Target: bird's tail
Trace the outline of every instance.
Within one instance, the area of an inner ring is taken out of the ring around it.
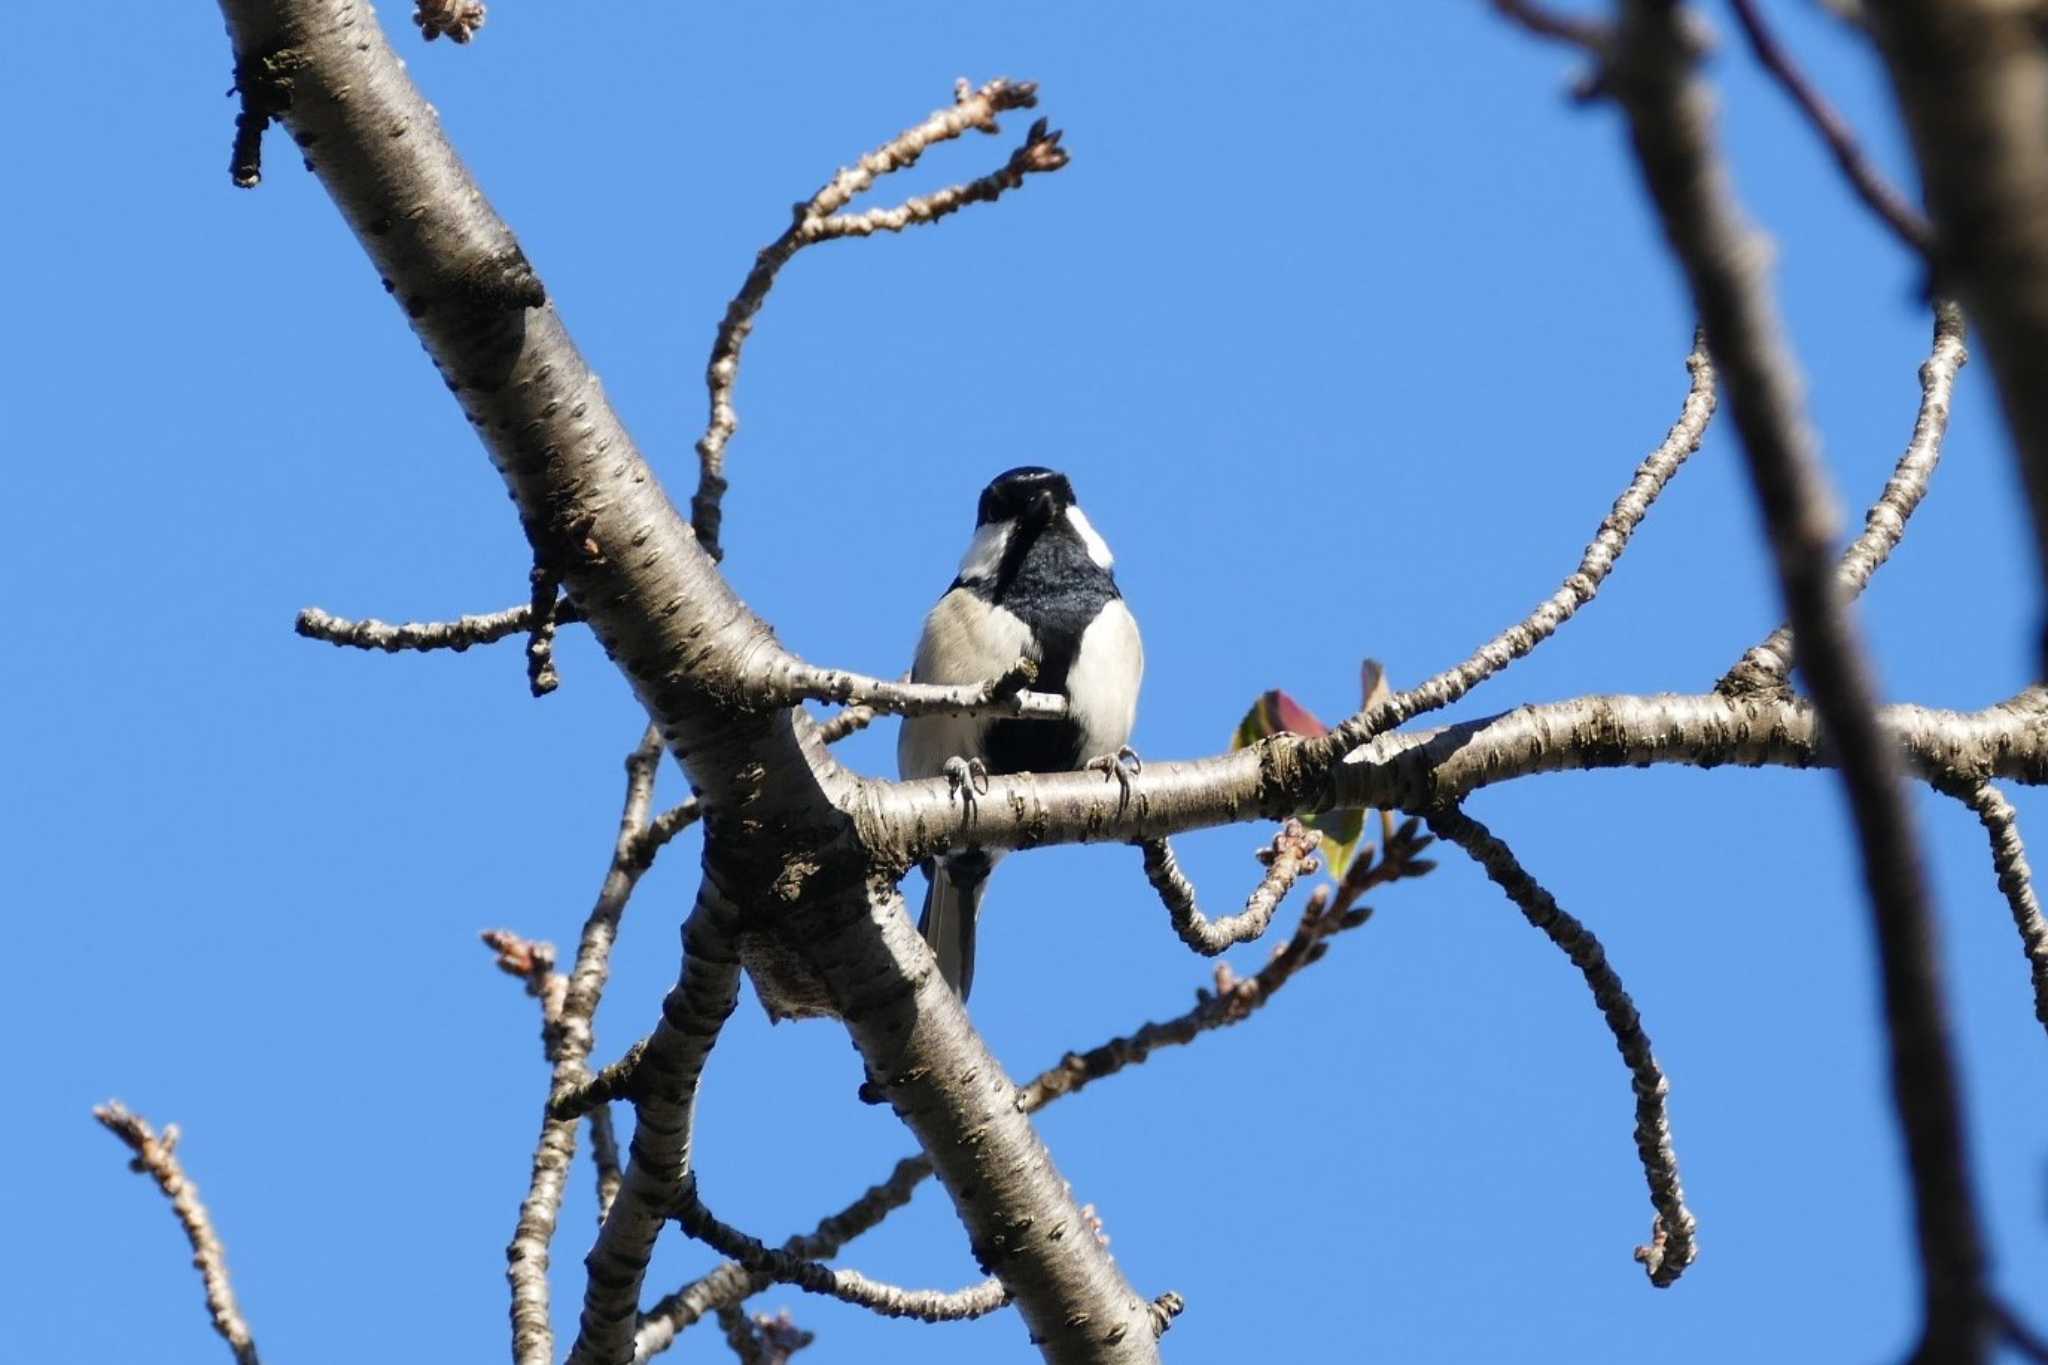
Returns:
[[[963,1002],[967,999],[973,979],[977,919],[989,867],[985,858],[958,857],[933,861],[928,867],[929,887],[918,929],[935,955],[943,977]]]

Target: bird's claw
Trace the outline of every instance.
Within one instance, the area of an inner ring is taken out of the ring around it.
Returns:
[[[1115,753],[1100,755],[1088,761],[1084,770],[1102,772],[1106,781],[1113,780],[1120,785],[1122,800],[1129,800],[1132,779],[1142,773],[1143,763],[1136,751],[1126,744],[1121,746]]]
[[[951,795],[961,798],[964,804],[972,806],[977,795],[986,794],[989,788],[989,772],[983,760],[977,757],[954,756],[946,761],[942,769],[943,775],[947,778]]]

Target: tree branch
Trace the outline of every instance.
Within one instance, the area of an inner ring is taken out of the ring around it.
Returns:
[[[1425,818],[1433,832],[1463,847],[1522,912],[1527,920],[1561,949],[1583,975],[1631,1073],[1636,1101],[1635,1141],[1656,1213],[1650,1244],[1635,1251],[1654,1286],[1669,1287],[1696,1258],[1695,1220],[1686,1206],[1671,1138],[1667,1106],[1668,1082],[1656,1062],[1637,1011],[1594,933],[1558,906],[1554,898],[1522,868],[1509,848],[1456,806],[1432,810]]]
[[[2036,7],[2004,0],[1873,0],[1867,7],[1911,138],[1940,251],[1936,266],[1937,289],[1958,298],[1987,351],[2029,498],[2037,546],[2037,571],[2048,568],[2048,388],[2039,381],[2048,359],[2048,133],[2048,51],[2041,42]]]
[[[1313,743],[1308,762],[1333,763],[1373,737],[1423,713],[1447,707],[1536,648],[1594,598],[1652,504],[1700,444],[1716,406],[1714,367],[1702,334],[1697,333],[1686,362],[1691,381],[1679,416],[1660,445],[1645,458],[1628,487],[1620,494],[1584,552],[1576,571],[1529,615],[1485,644],[1467,659],[1420,684],[1367,707]]]
[[[145,1120],[114,1100],[93,1109],[94,1117],[134,1152],[131,1170],[150,1176],[166,1197],[193,1250],[193,1262],[202,1277],[208,1310],[215,1330],[228,1343],[238,1365],[259,1365],[257,1349],[234,1295],[221,1242],[194,1183],[185,1174],[174,1152],[180,1133],[175,1125],[168,1125],[160,1137]]]
[[[515,635],[526,634],[533,630],[534,613],[530,604],[524,604],[483,615],[465,615],[448,622],[390,624],[374,618],[355,620],[333,616],[315,606],[302,609],[295,622],[295,632],[301,636],[346,647],[389,652],[447,650],[462,652],[474,645],[493,643]],[[555,625],[569,624],[584,619],[572,602],[563,599],[555,603],[551,619]]]
[[[1903,538],[1907,522],[1925,496],[1942,451],[1957,373],[1967,359],[1962,311],[1950,301],[1936,303],[1933,350],[1918,372],[1922,393],[1910,441],[1877,502],[1868,511],[1864,530],[1843,553],[1836,573],[1844,598],[1858,597]],[[1781,625],[1751,650],[1716,684],[1716,690],[1736,694],[1783,689],[1792,661],[1794,637],[1790,625]]]
[[[1322,830],[1307,830],[1299,820],[1289,819],[1259,856],[1269,870],[1238,914],[1211,921],[1199,911],[1195,889],[1181,870],[1166,839],[1141,841],[1145,874],[1166,907],[1177,935],[1190,949],[1205,956],[1217,956],[1236,944],[1252,941],[1264,933],[1282,900],[1300,876],[1313,874],[1319,865],[1311,855],[1322,839]]]
[[[746,1268],[775,1282],[784,1283],[892,1318],[912,1318],[926,1322],[962,1321],[982,1317],[1008,1305],[1009,1297],[1000,1280],[992,1279],[958,1291],[913,1290],[873,1280],[853,1270],[828,1267],[819,1262],[769,1248],[755,1238],[718,1220],[701,1201],[693,1178],[684,1184],[676,1216],[685,1231]]]
[[[973,203],[988,202],[1021,185],[1028,174],[1057,170],[1068,162],[1058,132],[1048,132],[1041,118],[1003,168],[980,179],[909,200],[897,207],[848,216],[838,212],[881,177],[916,163],[927,148],[973,129],[992,134],[998,132],[997,114],[1036,105],[1036,83],[997,79],[975,91],[963,80],[956,85],[954,106],[939,111],[840,172],[796,211],[791,226],[773,243],[763,249],[720,324],[706,372],[710,409],[708,425],[696,448],[700,459],[700,483],[692,502],[692,523],[700,542],[714,560],[721,558],[722,498],[729,484],[724,475],[724,449],[739,427],[734,395],[742,349],[780,270],[803,248],[830,240],[932,222]]]
[[[1933,230],[1921,213],[1888,181],[1862,151],[1848,122],[1833,108],[1786,53],[1768,26],[1754,0],[1730,0],[1756,60],[1780,83],[1821,137],[1855,193],[1902,242],[1923,258],[1932,259],[1936,251]]]
[[[1766,247],[1742,216],[1713,139],[1710,96],[1691,70],[1697,54],[1684,11],[1666,0],[1625,0],[1608,82],[1627,112],[1638,162],[1720,365],[1775,559],[1790,624],[1801,642],[1799,668],[1825,721],[1855,822],[1881,964],[1894,1094],[1911,1168],[1924,1284],[1924,1359],[1961,1362],[1981,1360],[1985,1342],[1984,1260],[1967,1162],[1960,1093],[1949,1052],[1938,953],[1913,827],[1899,779],[1897,752],[1878,721],[1872,680],[1841,602],[1833,571],[1834,518],[1813,437],[1804,420],[1793,358],[1783,340],[1764,272]]]
[[[2048,1029],[2048,931],[2033,884],[2031,870],[2019,832],[2016,810],[1991,782],[1942,782],[1941,789],[1967,805],[1978,817],[1988,836],[1994,873],[2007,900],[2029,964],[2037,1019]]]
[[[1000,675],[975,684],[934,684],[886,680],[841,670],[817,667],[787,655],[760,668],[754,680],[761,695],[789,703],[807,699],[863,707],[871,712],[912,716],[948,713],[1053,720],[1067,717],[1067,698],[1063,695],[1024,690],[1037,678],[1037,663],[1021,657]]]
[[[943,779],[861,784],[848,807],[869,847],[909,865],[935,851],[967,844],[1003,848],[1159,838],[1262,816],[1273,819],[1338,807],[1416,812],[1457,801],[1483,786],[1540,773],[1667,765],[1833,767],[1837,757],[1823,749],[1816,710],[1801,699],[1667,695],[1583,697],[1537,705],[1432,730],[1383,734],[1330,771],[1300,761],[1304,741],[1285,735],[1228,753],[1186,762],[1148,761],[1126,793],[1092,773],[996,775],[971,807],[960,804]],[[1946,774],[2048,784],[2048,729],[2039,692],[2033,691],[1973,713],[1895,704],[1878,713],[1882,730],[1918,777],[1932,781]]]

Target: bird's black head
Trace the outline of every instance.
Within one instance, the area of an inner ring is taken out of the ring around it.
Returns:
[[[1043,467],[1025,466],[1005,471],[990,482],[981,494],[977,515],[977,527],[1012,520],[1042,527],[1076,503],[1072,486],[1064,474]]]

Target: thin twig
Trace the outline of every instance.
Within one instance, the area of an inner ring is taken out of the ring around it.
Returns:
[[[1865,529],[1843,553],[1836,573],[1845,599],[1857,598],[1902,539],[1907,522],[1925,496],[1942,451],[1957,373],[1967,359],[1962,313],[1952,301],[1936,303],[1932,352],[1918,370],[1922,393],[1911,438],[1878,501],[1867,511]],[[1731,695],[1784,690],[1796,643],[1790,625],[1782,625],[1750,650],[1716,683],[1716,690]]]
[[[528,677],[531,694],[537,699],[548,694],[559,687],[559,676],[553,661],[553,644],[557,623],[556,607],[561,587],[559,575],[543,563],[537,562],[530,572],[529,632],[526,651]]]
[[[846,706],[836,714],[819,724],[819,740],[828,746],[868,727],[880,713],[874,707],[862,704]]]
[[[744,1365],[785,1365],[793,1354],[814,1342],[814,1334],[798,1328],[786,1309],[773,1317],[761,1315],[750,1318],[736,1306],[722,1304],[717,1311],[717,1317],[726,1340]]]
[[[1491,0],[1494,9],[1504,17],[1516,23],[1532,34],[1575,46],[1597,57],[1603,54],[1612,37],[1610,26],[1600,21],[1558,12],[1531,0]]]
[[[757,678],[763,696],[793,703],[805,699],[864,707],[876,712],[902,715],[963,714],[1059,721],[1067,716],[1067,699],[1064,695],[1025,690],[1037,678],[1037,663],[1021,657],[1001,674],[977,683],[937,684],[882,679],[843,670],[818,667],[785,655]]]
[[[1594,934],[1557,904],[1553,897],[1522,868],[1508,847],[1458,807],[1432,810],[1426,818],[1432,831],[1462,847],[1517,906],[1529,922],[1559,947],[1582,973],[1630,1071],[1636,1100],[1635,1141],[1656,1215],[1650,1244],[1635,1251],[1654,1285],[1668,1288],[1696,1258],[1695,1220],[1685,1204],[1666,1106],[1668,1083],[1656,1061],[1636,1009]]]
[[[1968,1160],[1960,1089],[1952,1060],[1938,949],[1913,821],[1904,798],[1899,752],[1879,723],[1873,682],[1833,575],[1835,516],[1813,435],[1805,419],[1794,357],[1785,341],[1765,271],[1769,252],[1740,209],[1712,130],[1712,95],[1692,69],[1700,54],[1685,10],[1664,0],[1627,0],[1607,80],[1627,114],[1636,157],[1722,372],[1775,560],[1788,619],[1800,643],[1798,665],[1840,768],[1855,825],[1879,948],[1894,1097],[1911,1171],[1923,1293],[1922,1358],[1967,1365],[1984,1357],[1986,1263]]]
[[[1269,869],[1240,913],[1211,921],[1200,912],[1194,887],[1181,870],[1167,840],[1140,840],[1145,874],[1167,908],[1176,934],[1190,949],[1205,956],[1217,956],[1236,944],[1254,940],[1264,933],[1280,903],[1300,876],[1313,873],[1319,865],[1311,855],[1322,841],[1322,831],[1306,829],[1299,820],[1289,819],[1259,856]]]
[[[467,44],[484,24],[486,7],[480,0],[418,0],[414,20],[421,30],[423,38],[429,42],[444,34],[457,44]]]
[[[174,1152],[180,1135],[176,1125],[167,1125],[159,1136],[144,1119],[114,1100],[93,1109],[94,1117],[134,1152],[131,1169],[151,1177],[166,1197],[192,1248],[194,1265],[202,1277],[207,1306],[215,1330],[228,1343],[238,1365],[258,1365],[258,1351],[234,1295],[221,1242],[194,1183],[186,1176]]]
[[[1146,1023],[1136,1030],[1081,1052],[1072,1052],[1018,1089],[1016,1103],[1023,1112],[1034,1112],[1124,1069],[1144,1063],[1158,1050],[1185,1045],[1203,1034],[1248,1020],[1301,971],[1326,956],[1329,938],[1367,923],[1374,912],[1356,900],[1375,888],[1426,874],[1436,864],[1418,855],[1432,843],[1412,818],[1388,842],[1376,864],[1370,847],[1361,850],[1340,894],[1325,885],[1312,894],[1294,933],[1255,975],[1239,979],[1224,962],[1216,965],[1213,989],[1198,989],[1196,1006],[1171,1020]],[[729,1261],[660,1301],[642,1320],[633,1358],[641,1363],[667,1349],[678,1333],[722,1304],[740,1302],[774,1282]],[[827,1259],[909,1201],[916,1187],[933,1172],[928,1160],[921,1155],[900,1160],[891,1175],[818,1224],[813,1234],[789,1239],[781,1249],[792,1255],[815,1260]]]
[[[761,252],[721,321],[708,364],[709,421],[697,445],[701,480],[692,501],[692,523],[699,540],[714,560],[721,558],[722,498],[729,484],[724,475],[725,448],[739,427],[734,395],[742,349],[779,271],[802,249],[819,242],[932,222],[972,203],[987,202],[1022,184],[1028,174],[1058,170],[1069,159],[1057,132],[1049,132],[1041,119],[1002,169],[977,180],[909,200],[898,207],[845,216],[839,212],[880,177],[914,164],[929,147],[972,130],[997,133],[997,114],[1036,105],[1036,84],[997,79],[975,91],[959,81],[953,106],[937,112],[836,175],[809,200],[797,206],[790,228]]]
[[[737,1305],[776,1282],[731,1260],[661,1300],[642,1318],[635,1339],[634,1360],[640,1363],[668,1349],[678,1333],[716,1309]],[[908,1204],[916,1187],[933,1172],[928,1159],[921,1155],[900,1160],[888,1179],[868,1189],[846,1207],[820,1221],[812,1233],[790,1237],[781,1248],[787,1254],[815,1261],[835,1256],[845,1243],[871,1229],[890,1213]]]
[[[1418,685],[1369,706],[1314,742],[1306,762],[1331,764],[1374,737],[1419,715],[1450,705],[1534,650],[1595,597],[1653,503],[1700,444],[1716,406],[1715,367],[1702,335],[1697,331],[1685,363],[1691,380],[1679,416],[1661,443],[1645,458],[1600,525],[1572,575],[1527,616],[1485,644],[1465,660]]]
[[[534,613],[531,604],[523,604],[492,613],[462,616],[452,621],[389,623],[371,617],[358,620],[336,617],[316,607],[303,608],[294,624],[297,635],[328,642],[339,646],[386,652],[448,650],[460,653],[475,645],[492,643],[533,630]],[[584,619],[572,601],[565,598],[555,602],[552,619],[555,625],[574,623]]]
[[[1863,152],[1847,120],[1814,87],[1775,38],[1754,0],[1729,0],[1755,57],[1779,82],[1826,143],[1836,163],[1859,198],[1909,247],[1924,258],[1932,258],[1935,248],[1934,231],[1924,216],[1889,182]]]
[[[2037,1020],[2048,1029],[2048,922],[2044,922],[2017,821],[2017,812],[1999,789],[1987,781],[1950,781],[1937,784],[1943,791],[1966,804],[1977,816],[1988,836],[1993,867],[2000,889],[2006,898],[2030,968]]]
[[[694,1177],[684,1182],[675,1216],[686,1232],[750,1270],[814,1294],[825,1296],[892,1318],[910,1318],[927,1322],[963,1321],[985,1316],[1007,1305],[1009,1297],[1000,1280],[992,1278],[956,1291],[909,1289],[870,1279],[856,1271],[830,1267],[815,1261],[768,1248],[757,1239],[718,1220],[701,1201]]]
[[[588,1078],[587,1060],[594,1042],[591,1021],[608,972],[609,955],[621,913],[653,855],[647,846],[655,778],[662,749],[659,731],[651,725],[626,760],[627,782],[611,863],[581,936],[576,962],[567,976],[555,970],[555,949],[499,930],[485,935],[503,969],[526,980],[528,991],[542,1002],[544,1052],[552,1066],[550,1092],[559,1092]],[[532,1160],[530,1182],[507,1253],[515,1361],[520,1365],[552,1365],[554,1354],[548,1274],[551,1244],[576,1142],[576,1118],[548,1115],[543,1121]],[[620,1181],[617,1149],[606,1113],[600,1130],[593,1114],[593,1153],[596,1163],[601,1218],[609,1208]]]

